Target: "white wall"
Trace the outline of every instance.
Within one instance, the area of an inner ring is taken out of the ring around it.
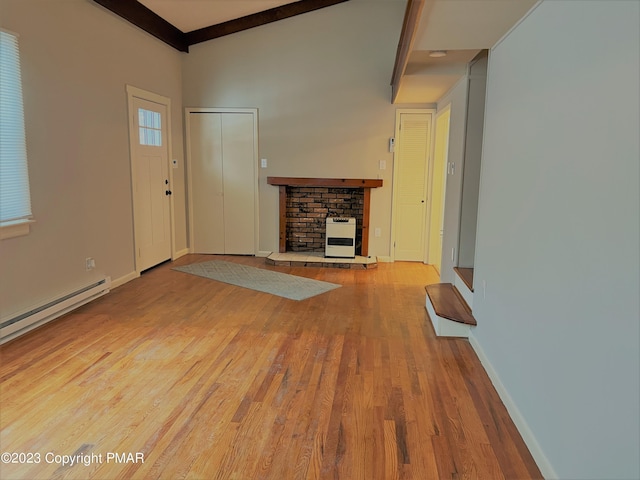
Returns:
[[[438,111],[449,105],[451,105],[449,139],[448,162],[455,164],[454,174],[448,174],[446,178],[445,203],[443,227],[442,256],[441,261],[440,282],[453,283],[455,274],[452,267],[457,266],[460,220],[465,143],[468,83],[468,77],[464,76],[456,84],[437,104]],[[454,248],[454,257],[450,254]]]
[[[388,256],[390,251],[391,204],[393,157],[388,151],[388,139],[394,135],[395,109],[407,105],[390,105],[390,80],[404,13],[404,2],[381,0],[352,0],[348,2],[193,46],[183,61],[184,104],[190,107],[246,107],[259,109],[259,157],[268,159],[268,168],[259,170],[260,234],[260,251],[278,251],[278,188],[265,183],[267,176],[357,178],[383,178],[384,186],[371,192],[371,231],[380,226],[383,235],[379,238],[370,235],[370,254]],[[387,170],[379,171],[379,160],[387,160]]]
[[[464,159],[464,168],[462,184],[460,216],[460,229],[458,259],[458,267],[474,267],[477,220],[477,212],[481,163],[485,100],[487,67],[488,63],[487,53],[483,52],[482,56],[471,65],[469,71],[465,150]]]
[[[86,0],[47,1],[39,0],[0,0],[0,26],[19,34],[22,64],[27,146],[33,210],[36,222],[27,236],[0,241],[0,315],[6,317],[85,285],[103,273],[115,280],[134,272],[132,210],[128,134],[126,83],[172,98],[173,157],[183,164],[182,143],[181,54],[94,3]],[[186,222],[184,198],[184,171],[182,167],[175,171],[177,250],[186,248]],[[85,257],[94,257],[97,270],[85,272]]]
[[[474,314],[479,322],[473,336],[539,444],[538,459],[548,459],[547,470],[564,479],[640,479],[640,390],[639,169],[640,2],[607,0],[607,2],[556,0],[544,2],[493,50],[490,57],[476,252]],[[486,280],[486,299],[478,285]]]

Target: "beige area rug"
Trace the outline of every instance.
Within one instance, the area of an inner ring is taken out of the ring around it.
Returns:
[[[209,261],[172,268],[175,270],[246,288],[271,294],[294,300],[303,300],[340,287],[341,285],[253,267],[224,261]]]

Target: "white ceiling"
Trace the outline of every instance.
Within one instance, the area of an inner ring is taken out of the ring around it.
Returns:
[[[290,0],[140,0],[138,1],[183,32],[188,32],[242,17],[290,3],[295,3]]]
[[[416,31],[413,47],[409,56],[407,67],[400,83],[396,103],[433,103],[442,97],[466,72],[466,65],[482,49],[489,49],[536,4],[537,0],[426,0]],[[138,0],[184,33],[294,2],[287,0]],[[446,50],[449,54],[442,58],[432,58],[428,55],[431,50]],[[372,1],[397,1],[406,6],[406,0],[367,0]],[[394,65],[389,65],[390,78]]]
[[[437,50],[490,49],[519,20],[529,11],[538,0],[426,0],[415,39],[414,50]]]

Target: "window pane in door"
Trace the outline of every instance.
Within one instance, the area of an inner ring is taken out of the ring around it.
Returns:
[[[141,145],[162,146],[161,117],[160,113],[140,108],[138,110],[139,136],[139,141]]]

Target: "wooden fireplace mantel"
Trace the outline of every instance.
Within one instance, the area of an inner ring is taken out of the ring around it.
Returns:
[[[281,177],[275,177],[269,176],[266,183],[279,187],[279,252],[283,254],[286,250],[286,187],[291,186],[302,187],[306,186],[311,187],[362,188],[364,195],[361,255],[368,256],[369,225],[370,207],[370,192],[371,188],[383,187],[383,179],[355,179],[321,178]]]
[[[383,183],[383,179],[349,179],[327,178],[311,178],[289,177],[274,177],[270,176],[266,178],[268,184],[278,186],[302,186],[325,187],[361,188],[374,188],[381,187]]]

